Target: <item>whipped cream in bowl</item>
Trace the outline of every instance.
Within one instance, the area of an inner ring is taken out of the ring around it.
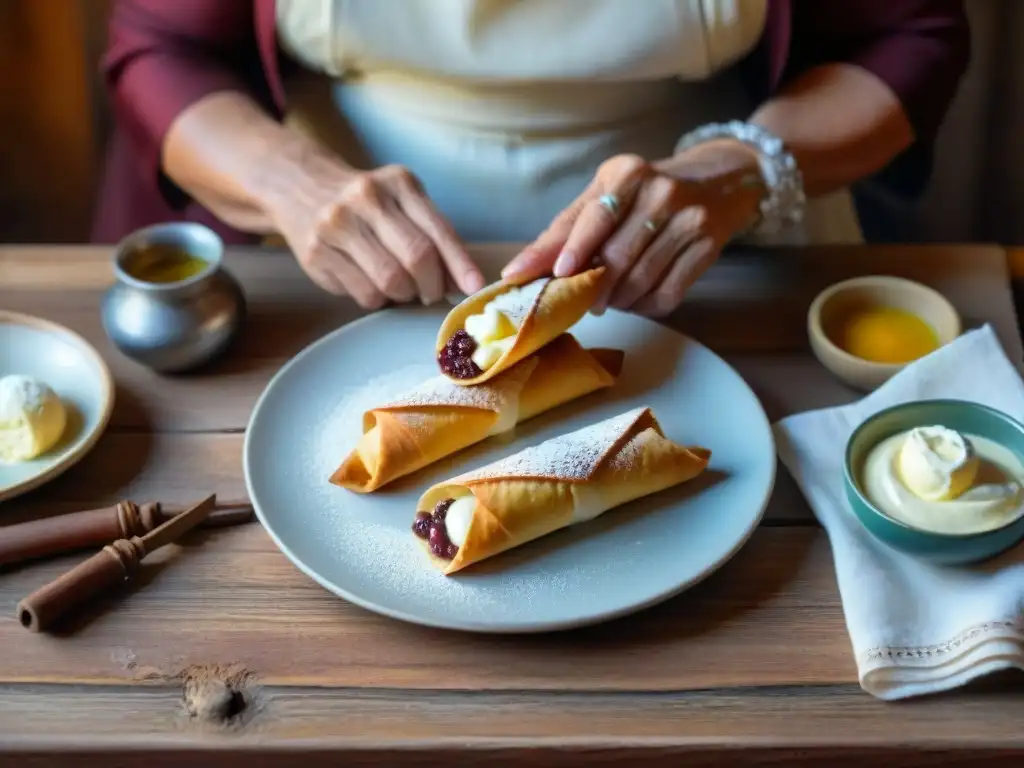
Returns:
[[[951,501],[969,489],[977,476],[980,460],[973,440],[955,430],[940,426],[915,427],[898,438],[899,445],[896,458],[895,468],[900,482],[916,496],[927,501],[938,502]]]
[[[866,496],[883,514],[912,527],[933,533],[957,535],[980,533],[1003,526],[1024,514],[1024,462],[1010,450],[996,442],[978,435],[966,435],[939,425],[930,425],[897,433],[878,444],[867,456],[862,469],[861,483]]]
[[[959,565],[987,559],[1024,540],[1024,426],[1003,412],[978,403],[956,400],[926,400],[903,403],[878,412],[857,426],[847,442],[844,469],[844,483],[849,510],[868,532],[895,550],[941,565]]]

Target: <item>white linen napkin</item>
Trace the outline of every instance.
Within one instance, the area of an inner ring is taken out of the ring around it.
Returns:
[[[1024,383],[988,325],[967,334],[906,368],[864,399],[846,406],[803,413],[784,418],[774,426],[779,457],[796,480],[830,539],[847,627],[851,639],[862,689],[881,699],[893,700],[951,689],[987,673],[1004,668],[1024,669],[1024,544],[988,562],[963,567],[933,566],[887,548],[862,527],[847,504],[842,479],[845,444],[855,427],[872,414],[900,402],[942,398],[970,400],[993,407],[1017,419],[1024,420]]]

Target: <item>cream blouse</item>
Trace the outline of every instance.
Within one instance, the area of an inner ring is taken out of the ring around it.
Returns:
[[[277,0],[278,34],[283,50],[306,67],[307,75],[287,83],[291,122],[313,133],[358,166],[403,163],[418,175],[434,201],[468,240],[530,240],[583,189],[602,159],[621,152],[636,152],[652,159],[669,155],[680,135],[705,122],[747,117],[752,107],[728,70],[757,44],[764,30],[767,0]],[[844,212],[816,236],[796,232],[796,240],[859,240],[859,230],[847,198]],[[820,216],[809,210],[810,231]]]

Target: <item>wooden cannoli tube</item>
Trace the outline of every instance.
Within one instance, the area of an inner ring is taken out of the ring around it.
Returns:
[[[45,631],[70,611],[132,577],[145,553],[137,542],[142,542],[137,536],[130,540],[122,539],[106,546],[99,552],[21,601],[18,605],[18,619],[24,627],[35,632]]]
[[[118,539],[144,535],[162,522],[158,504],[144,504],[140,506],[126,499],[112,506],[45,518],[0,528],[0,566],[72,551],[106,545]]]
[[[101,594],[135,577],[140,563],[149,553],[174,541],[203,521],[214,508],[215,496],[211,495],[197,505],[159,525],[145,535],[119,539],[55,580],[37,590],[18,603],[17,610],[18,621],[27,629],[34,632],[45,632],[69,613]]]
[[[0,566],[106,545],[119,539],[141,536],[185,510],[179,505],[162,505],[158,502],[139,505],[126,499],[113,506],[70,513],[8,526],[0,527]],[[207,527],[223,527],[249,522],[253,516],[252,506],[246,500],[232,500],[218,503],[216,509],[202,524]]]
[[[212,528],[233,526],[250,522],[254,519],[254,510],[250,501],[242,499],[231,499],[223,501],[217,501],[215,508],[199,526],[203,528]],[[188,508],[183,505],[157,504],[156,512],[159,516],[159,523],[164,522],[180,514]]]

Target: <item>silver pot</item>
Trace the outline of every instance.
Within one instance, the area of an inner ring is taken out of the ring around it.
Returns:
[[[104,295],[101,307],[103,326],[108,337],[123,354],[152,369],[164,373],[181,372],[201,366],[220,355],[240,330],[245,313],[245,299],[240,285],[222,266],[224,246],[219,236],[207,227],[193,223],[169,223],[148,227],[131,234],[117,248],[114,258],[115,283]],[[164,283],[146,282],[129,273],[126,267],[134,253],[152,245],[172,246],[208,264],[199,273],[177,282]]]

